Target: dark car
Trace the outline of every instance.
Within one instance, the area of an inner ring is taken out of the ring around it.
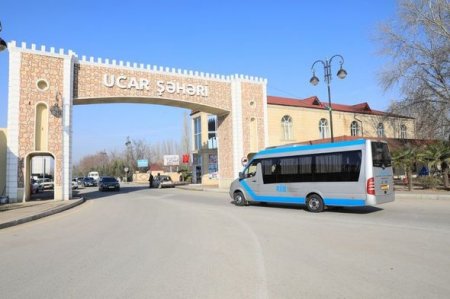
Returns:
[[[120,185],[116,178],[108,176],[105,176],[100,179],[98,184],[99,190],[99,191],[112,190],[120,191]]]
[[[77,180],[78,184],[80,184],[81,185],[84,178],[85,177],[76,177],[73,179]]]
[[[83,178],[82,182],[83,186],[88,187],[93,186],[97,186],[97,182],[94,178],[90,177],[87,177]]]

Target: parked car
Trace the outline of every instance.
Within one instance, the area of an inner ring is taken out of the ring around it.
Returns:
[[[97,182],[94,178],[90,177],[84,177],[82,181],[82,185],[85,187],[97,186]]]
[[[84,177],[78,177],[74,178],[76,179],[79,186],[82,186],[83,184]]]
[[[42,179],[38,179],[37,181],[42,187],[42,189],[52,189],[54,188],[54,184],[53,180],[52,180],[49,178],[44,178]]]
[[[30,190],[31,194],[40,193],[38,192],[43,192],[43,186],[39,184],[37,180],[33,179],[31,179],[30,184]]]
[[[72,179],[72,189],[78,189],[79,187],[77,179]]]
[[[154,179],[153,183],[153,187],[158,188],[174,188],[175,186],[170,176],[166,175],[161,175],[158,177],[157,175]]]
[[[88,173],[88,177],[91,177],[98,182],[100,178],[99,173],[96,171],[92,171]]]
[[[99,190],[99,191],[112,190],[120,191],[120,184],[116,178],[109,176],[103,176],[105,177],[101,177],[98,184]]]

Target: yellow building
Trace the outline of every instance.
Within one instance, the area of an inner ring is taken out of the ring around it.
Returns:
[[[330,139],[331,135],[330,116],[328,103],[323,103],[316,96],[305,99],[298,99],[267,96],[267,120],[259,120],[267,123],[268,146],[274,146],[292,143],[304,142],[321,139]],[[388,113],[371,109],[368,103],[360,103],[354,105],[332,104],[333,138],[340,139],[349,136],[357,136],[369,138],[415,139],[415,123],[413,118]],[[194,183],[200,183],[204,185],[218,185],[217,173],[218,169],[217,156],[218,145],[216,136],[217,124],[217,119],[215,115],[195,111],[191,113],[192,125],[192,159]],[[250,124],[252,119],[247,120]],[[262,144],[258,150],[262,149]]]
[[[302,100],[287,98],[269,96],[267,100],[268,108],[268,118],[269,146],[273,146],[291,143],[322,139],[331,137],[330,116],[327,103],[323,103],[316,97],[312,97]],[[415,138],[415,127],[413,118],[398,115],[394,115],[380,111],[372,110],[367,102],[353,105],[332,104],[333,137],[352,136],[406,139],[411,139]]]

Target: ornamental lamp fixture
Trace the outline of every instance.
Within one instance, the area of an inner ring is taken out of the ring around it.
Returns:
[[[0,52],[6,50],[7,48],[7,44],[0,36]],[[0,21],[0,33],[2,30],[2,26]]]
[[[341,79],[343,79],[347,76],[347,72],[342,68],[342,63],[339,70],[337,73],[337,77]]]
[[[5,50],[7,49],[7,45],[5,41],[1,38],[0,39],[0,52]]]
[[[310,83],[315,86],[319,83],[320,79],[319,81],[318,76],[317,78],[314,71],[313,74],[313,75],[310,80]]]
[[[53,116],[57,118],[60,118],[62,115],[62,110],[59,106],[59,101],[61,97],[61,94],[57,91],[55,95],[55,101],[54,105],[51,106],[50,111]]]

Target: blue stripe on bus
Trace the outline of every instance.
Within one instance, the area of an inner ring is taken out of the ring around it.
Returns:
[[[288,203],[305,204],[305,197],[297,197],[275,196],[271,196],[257,195],[244,180],[239,181],[250,196],[256,201],[268,202],[281,203]],[[353,199],[337,198],[339,199],[333,198],[324,198],[324,204],[330,206],[348,206],[352,207],[359,206],[365,206],[365,199]]]
[[[339,147],[359,145],[364,144],[366,140],[364,139],[356,139],[358,140],[340,142],[332,143],[317,144],[309,145],[296,145],[285,147],[281,147],[263,150],[257,153],[253,158],[253,159],[257,158],[261,155],[272,154],[285,153],[299,151],[310,150],[325,149]]]
[[[286,203],[291,203],[304,204],[305,202],[305,198],[297,197],[293,197],[273,196],[264,196],[255,194],[248,184],[243,180],[240,181],[244,188],[250,195],[255,201],[271,202]]]
[[[336,199],[328,198],[324,198],[324,201],[325,205],[330,206],[365,206],[365,200],[361,199],[340,199],[342,198]]]

